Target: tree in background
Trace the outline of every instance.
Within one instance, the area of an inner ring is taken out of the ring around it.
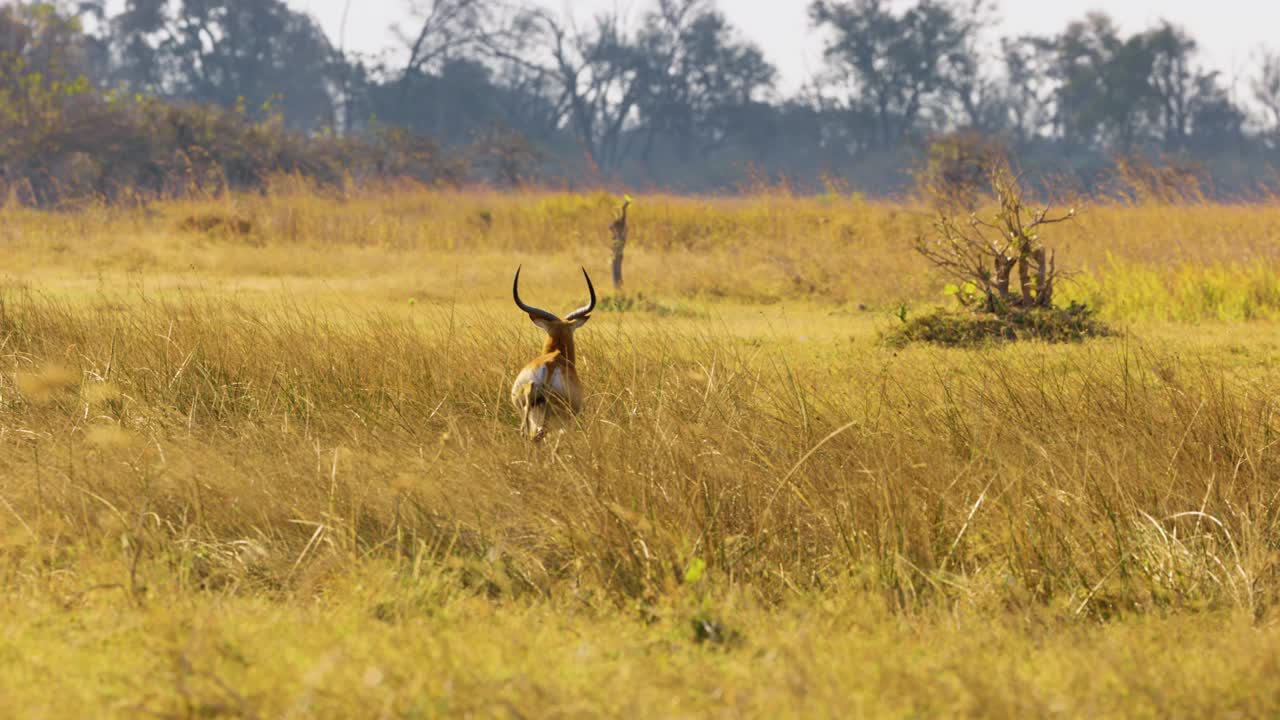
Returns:
[[[615,11],[596,16],[587,28],[580,30],[573,21],[565,21],[546,13],[538,14],[551,61],[547,72],[553,79],[557,106],[563,108],[566,123],[585,152],[592,166],[607,177],[616,172],[634,151],[635,134],[627,132],[647,87],[651,70],[621,15]]]
[[[1123,152],[1129,151],[1138,143],[1144,122],[1156,109],[1156,101],[1149,84],[1152,68],[1152,59],[1140,37],[1122,38],[1109,16],[1093,12],[1084,20],[1071,23],[1065,31],[1043,45],[1051,55],[1050,76],[1057,84],[1055,97],[1060,137],[1069,147],[1103,146]]]
[[[395,27],[395,32],[408,54],[403,66],[393,71],[383,70],[382,84],[373,104],[373,112],[391,124],[410,126],[416,124],[446,137],[457,136],[457,125],[468,126],[493,111],[485,96],[492,87],[488,68],[477,62],[475,49],[485,37],[499,7],[493,0],[411,0],[408,4],[416,23],[413,28]],[[451,103],[441,102],[442,96],[455,100]]]
[[[59,13],[50,5],[14,4],[0,7],[0,180],[13,192],[18,184],[25,197],[37,201],[54,193],[60,175],[65,180],[80,173],[79,168],[68,166],[84,164],[90,117],[81,110],[93,101],[89,79],[96,47],[93,41],[82,33],[78,21]]]
[[[127,0],[124,10],[110,22],[112,53],[117,62],[115,78],[128,87],[166,98],[213,103],[227,108],[242,107],[250,116],[261,119],[278,112],[293,128],[312,129],[334,125],[334,94],[341,81],[338,57],[326,36],[311,17],[293,11],[281,0]]]
[[[1124,37],[1106,15],[1094,13],[1055,36],[1026,37],[1005,43],[1005,62],[1019,108],[1033,107],[1015,122],[1025,134],[1049,134],[1070,147],[1127,153],[1149,147],[1170,153],[1185,150],[1194,142],[1207,147],[1238,139],[1244,119],[1220,84],[1216,73],[1207,71],[1197,63],[1198,45],[1184,30],[1164,21],[1151,30]],[[1051,108],[1051,123],[1040,108]]]
[[[896,14],[884,0],[815,0],[809,8],[814,26],[831,31],[833,38],[823,52],[827,62],[826,85],[837,95],[850,120],[851,131],[863,147],[892,148],[916,139],[948,123],[945,109],[963,87],[973,108],[974,77],[980,62],[973,54],[973,36],[978,31],[977,13],[981,6],[964,6],[933,0],[925,0]]]
[[[1024,144],[1057,135],[1060,129],[1059,120],[1054,108],[1056,88],[1051,72],[1052,62],[1052,40],[1033,36],[1001,39],[1002,61],[1006,77],[1006,92],[1009,126],[1016,139]]]
[[[1198,44],[1184,31],[1167,22],[1162,22],[1159,27],[1147,32],[1143,37],[1147,52],[1151,55],[1150,89],[1156,101],[1154,115],[1156,130],[1165,149],[1180,149],[1185,147],[1192,132],[1192,118],[1196,102],[1204,82],[1212,82],[1212,75],[1199,72],[1192,65]]]
[[[1265,137],[1273,146],[1280,145],[1280,52],[1268,51],[1261,56],[1259,75],[1252,80],[1250,89],[1254,100],[1261,108],[1264,113],[1260,123],[1264,128]]]
[[[648,14],[636,42],[642,63],[649,69],[645,76],[649,84],[639,102],[639,123],[645,130],[644,160],[651,163],[656,142],[666,138],[680,156],[703,160],[733,139],[744,118],[776,80],[777,73],[758,47],[739,38],[724,16],[707,0],[659,0],[656,9]]]
[[[1193,35],[1165,21],[1138,33],[1124,33],[1104,14],[1092,14],[1056,32],[1013,38],[998,38],[991,0],[815,0],[807,6],[812,25],[826,40],[824,69],[790,97],[776,92],[777,73],[759,48],[741,36],[714,0],[641,0],[630,14],[614,11],[583,19],[524,0],[401,0],[412,10],[394,52],[365,57],[334,48],[311,18],[289,8],[286,0],[82,0],[76,3],[12,2],[1,8],[0,81],[4,83],[5,169],[44,187],[31,176],[108,178],[105,167],[139,156],[162,168],[168,162],[146,150],[146,128],[183,148],[216,146],[231,183],[260,181],[258,169],[286,156],[306,164],[305,140],[331,134],[351,141],[338,154],[369,150],[381,160],[348,158],[362,172],[406,173],[413,177],[465,177],[511,186],[536,178],[553,182],[623,182],[702,192],[782,181],[805,189],[841,184],[871,192],[901,192],[926,175],[952,185],[968,176],[969,150],[990,142],[1014,152],[1032,179],[1047,172],[1088,189],[1117,168],[1112,156],[1210,168],[1214,191],[1233,192],[1272,176],[1268,166],[1280,160],[1280,56],[1264,55],[1243,106],[1219,75],[1204,68]],[[251,152],[238,152],[227,139],[256,143]],[[143,184],[167,187],[153,171]]]

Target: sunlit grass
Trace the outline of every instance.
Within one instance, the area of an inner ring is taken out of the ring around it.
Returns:
[[[616,199],[605,193],[584,196],[535,192],[511,194],[393,189],[381,192],[323,195],[283,180],[272,194],[159,204],[145,209],[94,207],[72,213],[50,214],[15,208],[0,209],[0,235],[9,269],[45,287],[71,285],[90,291],[132,283],[151,289],[204,284],[241,291],[381,294],[385,299],[490,300],[520,259],[536,257],[564,274],[530,273],[557,293],[576,264],[603,269],[609,246],[608,226]],[[734,199],[640,196],[634,208],[625,275],[632,290],[660,298],[760,304],[802,300],[839,307],[889,310],[902,303],[943,302],[940,280],[911,249],[915,236],[929,231],[929,208],[826,196],[816,199],[777,194]],[[1084,205],[1076,222],[1054,227],[1043,239],[1058,251],[1059,267],[1073,275],[1061,293],[1096,302],[1106,320],[1198,320],[1271,318],[1280,306],[1280,205]],[[246,224],[247,234],[217,226],[192,230],[191,219],[221,218]]]
[[[507,396],[513,371],[537,353],[540,335],[509,303],[510,272],[523,261],[525,299],[556,309],[581,304],[579,263],[605,279],[610,197],[405,191],[337,199],[287,187],[265,197],[60,214],[2,211],[6,287],[0,321],[0,596],[0,694],[39,715],[136,714],[253,716],[644,715],[1273,715],[1280,706],[1275,680],[1278,392],[1274,213],[1272,207],[1096,207],[1062,233],[1060,257],[1082,269],[1069,290],[1124,328],[1118,336],[1060,347],[1030,343],[962,350],[877,345],[899,302],[917,308],[941,300],[938,282],[909,250],[924,210],[851,200],[638,198],[626,277],[645,302],[597,313],[578,336],[587,407],[570,430],[536,446],[521,439]],[[185,218],[217,211],[248,219],[251,234],[181,231]]]

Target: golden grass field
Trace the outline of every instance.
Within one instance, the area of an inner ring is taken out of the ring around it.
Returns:
[[[1018,344],[963,350],[878,345],[902,303],[912,311],[943,301],[941,280],[910,249],[930,218],[924,207],[778,193],[738,199],[637,197],[625,270],[631,305],[610,298],[577,337],[587,405],[574,427],[537,445],[521,439],[507,393],[516,370],[539,352],[541,334],[510,302],[510,277],[520,262],[525,300],[561,312],[585,301],[579,264],[606,290],[610,196],[405,189],[331,196],[283,181],[266,195],[58,212],[0,209],[0,706],[21,717],[916,717],[1273,717],[1280,713],[1280,368],[1280,205],[1080,205],[1080,220],[1045,234],[1074,275],[1062,295],[1094,304],[1119,335],[1075,345]]]

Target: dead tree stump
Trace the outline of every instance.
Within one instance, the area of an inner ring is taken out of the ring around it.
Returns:
[[[613,285],[615,292],[621,292],[623,283],[623,275],[622,271],[624,252],[628,234],[627,213],[631,200],[629,196],[625,196],[621,206],[610,226],[610,230],[612,238],[612,251],[611,264]]]

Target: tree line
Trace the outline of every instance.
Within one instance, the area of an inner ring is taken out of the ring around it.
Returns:
[[[778,70],[711,0],[652,0],[636,15],[608,11],[583,20],[515,0],[406,0],[412,21],[396,29],[396,55],[361,57],[282,0],[127,0],[112,13],[105,0],[14,2],[0,8],[0,182],[22,182],[36,200],[80,186],[107,195],[128,183],[155,189],[193,183],[253,185],[271,171],[301,172],[334,182],[375,175],[406,175],[433,181],[554,184],[615,183],[690,191],[724,191],[759,181],[813,188],[834,182],[865,192],[901,192],[932,162],[994,146],[1017,157],[1021,165],[1093,189],[1112,169],[1139,158],[1155,165],[1187,168],[1218,195],[1246,194],[1268,181],[1280,152],[1280,54],[1261,52],[1254,74],[1232,84],[1204,63],[1194,35],[1168,21],[1127,35],[1104,13],[1092,13],[1053,33],[1001,37],[995,9],[982,0],[813,0],[806,9],[816,36],[824,38],[823,66],[796,94],[777,91]]]

